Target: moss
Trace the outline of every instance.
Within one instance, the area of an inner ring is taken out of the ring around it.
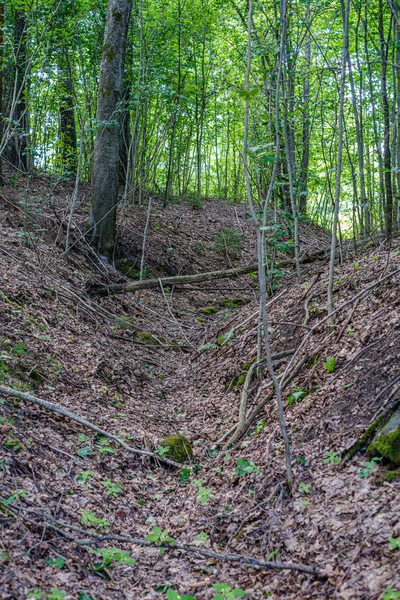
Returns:
[[[133,262],[126,258],[119,261],[118,260],[117,266],[118,270],[124,274],[128,277],[136,280],[140,278],[140,270],[135,268],[132,263]]]
[[[382,417],[380,416],[374,421],[373,421],[361,437],[357,441],[343,456],[342,464],[343,464],[352,458],[361,450],[365,447],[372,438],[377,429],[382,425]]]
[[[198,310],[199,313],[208,315],[215,314],[217,313],[217,309],[213,306],[208,306]]]
[[[8,438],[4,441],[3,445],[6,449],[14,452],[15,453],[19,453],[23,451],[23,445],[16,439]]]
[[[178,462],[182,463],[189,459],[190,460],[193,455],[192,446],[188,439],[184,435],[180,434],[174,434],[167,437],[160,442],[160,445],[164,447],[169,447],[168,451],[167,456]]]
[[[147,345],[159,346],[161,343],[165,343],[166,341],[165,339],[160,337],[157,339],[151,334],[147,332],[141,331],[135,333],[135,339]]]
[[[390,471],[386,474],[385,481],[391,483],[399,479],[400,479],[400,468],[397,469],[393,471]]]
[[[195,320],[200,323],[204,323],[205,321],[205,319],[201,317],[196,317],[196,319]]]
[[[240,297],[238,298],[231,298],[225,299],[219,302],[220,306],[227,307],[236,308],[245,304],[247,304],[250,302],[250,298]]]
[[[389,433],[382,433],[367,447],[367,454],[371,456],[381,456],[387,459],[395,465],[400,466],[400,426],[397,429]]]

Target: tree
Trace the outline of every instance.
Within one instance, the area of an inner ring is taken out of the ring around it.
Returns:
[[[119,168],[119,149],[120,131],[118,105],[123,89],[123,78],[125,51],[129,19],[133,0],[109,0],[107,13],[101,62],[97,109],[97,133],[94,152],[91,191],[92,199],[93,243],[101,255],[110,258],[114,250],[116,229],[116,212],[118,200]]]

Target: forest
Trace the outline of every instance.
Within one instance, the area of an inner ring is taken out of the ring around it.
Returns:
[[[182,600],[285,599],[400,600],[400,0],[4,0],[0,2],[0,600]]]

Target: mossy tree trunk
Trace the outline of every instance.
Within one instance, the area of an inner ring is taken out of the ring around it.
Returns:
[[[96,138],[93,160],[92,189],[92,217],[94,230],[93,241],[100,254],[109,258],[114,250],[119,177],[119,146],[120,130],[118,112],[118,104],[122,91],[125,50],[128,25],[132,4],[132,0],[109,0],[108,4],[100,73],[97,112],[97,122],[98,132]]]

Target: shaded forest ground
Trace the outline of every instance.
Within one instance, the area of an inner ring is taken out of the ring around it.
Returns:
[[[400,375],[399,276],[391,277],[336,315],[334,328],[318,327],[297,360],[307,357],[285,398],[300,390],[304,399],[286,407],[296,480],[292,499],[286,494],[284,460],[274,401],[269,402],[248,434],[230,452],[213,453],[212,446],[237,420],[241,388],[247,367],[256,355],[257,289],[252,277],[116,297],[94,300],[84,294],[87,283],[124,281],[123,274],[107,270],[90,251],[82,235],[87,212],[85,202],[79,207],[72,233],[70,258],[65,258],[66,205],[72,194],[71,184],[36,177],[5,188],[0,203],[0,332],[0,382],[61,404],[110,432],[125,436],[133,446],[154,450],[166,434],[181,432],[190,438],[199,472],[183,483],[176,473],[118,450],[77,424],[26,403],[3,398],[0,406],[1,496],[17,516],[2,512],[0,598],[23,598],[35,587],[47,594],[54,588],[65,591],[68,599],[85,592],[99,599],[131,599],[166,598],[156,587],[168,583],[181,594],[190,593],[200,600],[213,598],[212,584],[222,582],[247,590],[248,598],[314,598],[379,599],[388,587],[400,590],[400,551],[391,550],[387,538],[400,536],[399,482],[385,482],[388,466],[382,465],[366,478],[359,477],[367,457],[361,453],[344,466],[325,462],[327,452],[341,453],[355,441],[394,389],[389,385]],[[153,202],[147,245],[147,270],[155,275],[209,271],[254,261],[252,226],[243,208],[210,200],[202,211],[183,204],[164,208]],[[34,525],[47,517],[85,529],[81,522],[85,509],[109,521],[109,533],[145,538],[156,524],[181,543],[192,544],[201,531],[207,533],[206,548],[317,566],[328,577],[320,581],[298,573],[266,571],[209,560],[186,553],[120,545],[136,559],[136,565],[112,567],[103,580],[92,572],[98,557],[43,526]],[[304,268],[300,283],[290,270],[282,274],[271,308],[271,336],[274,354],[297,347],[313,326],[326,315],[327,263],[317,262]],[[336,307],[400,265],[400,247],[397,239],[389,251],[377,244],[359,253],[348,253],[342,266],[337,268],[334,300]],[[126,211],[120,233],[123,252],[137,268],[147,210]],[[223,227],[234,228],[243,235],[241,257],[227,259],[213,250],[215,235]],[[306,223],[302,230],[303,247],[309,254],[328,246],[329,240],[316,228]],[[260,471],[244,477],[235,477],[238,458],[252,459]],[[200,478],[213,495],[204,505],[198,502],[198,487],[193,481]],[[335,371],[329,374],[323,366],[329,356],[336,360]],[[61,570],[46,562],[59,556],[66,562]],[[123,493],[112,496],[106,480],[117,484]],[[284,370],[287,358],[276,364],[279,373]]]

